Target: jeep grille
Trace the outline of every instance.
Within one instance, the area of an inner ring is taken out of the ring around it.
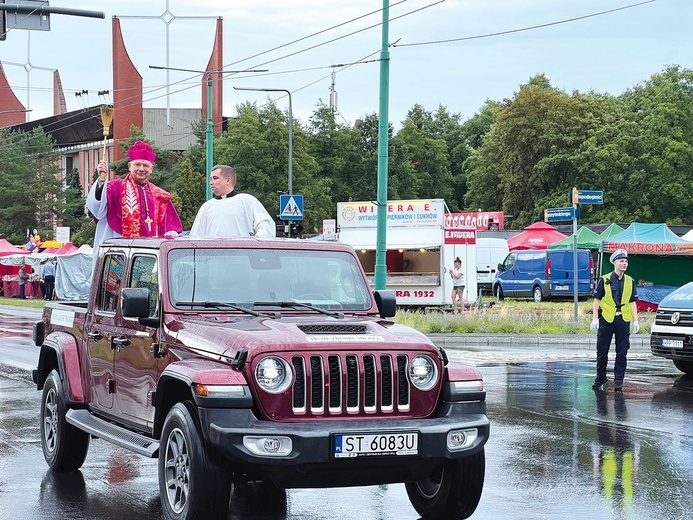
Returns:
[[[410,358],[416,354],[398,354],[365,352],[337,354],[323,353],[310,353],[287,355],[287,359],[292,367],[294,374],[293,384],[286,392],[287,407],[278,401],[279,396],[263,401],[263,408],[273,418],[295,418],[313,418],[317,416],[326,416],[334,418],[361,416],[412,416],[421,417],[431,414],[439,395],[440,383],[429,391],[420,391],[411,385],[407,374]]]

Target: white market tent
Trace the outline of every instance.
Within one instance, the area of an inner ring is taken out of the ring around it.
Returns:
[[[51,258],[56,258],[56,278],[55,289],[57,298],[61,300],[83,300],[88,298],[91,285],[92,271],[92,260],[93,248],[86,244],[70,254],[42,253],[33,252],[29,254],[14,254],[0,257],[0,264],[12,266],[17,266],[28,263],[34,271],[40,274],[42,265]]]

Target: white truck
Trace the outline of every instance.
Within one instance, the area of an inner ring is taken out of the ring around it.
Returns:
[[[476,227],[453,227],[445,212],[445,202],[441,199],[389,201],[387,205],[386,255],[387,273],[386,288],[396,292],[397,305],[419,307],[451,305],[452,279],[448,272],[457,257],[461,259],[465,277],[464,302],[475,301],[478,293],[477,276],[477,236]],[[377,235],[377,205],[372,202],[342,202],[338,204],[337,219],[338,241],[352,245],[373,287],[374,281]]]
[[[498,265],[503,262],[509,253],[507,240],[503,238],[495,238],[477,237],[476,249],[477,251],[477,281],[478,291],[484,294],[492,294],[492,289],[493,283],[497,274]]]

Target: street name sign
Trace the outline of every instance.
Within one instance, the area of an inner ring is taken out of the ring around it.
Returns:
[[[568,207],[566,208],[550,208],[544,210],[544,222],[551,222],[571,220],[579,218],[579,208]]]
[[[572,204],[603,204],[603,191],[585,190],[578,190],[574,189],[572,192]]]

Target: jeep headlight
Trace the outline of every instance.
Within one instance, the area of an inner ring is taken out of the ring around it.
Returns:
[[[291,381],[291,369],[288,363],[281,358],[275,356],[271,356],[261,360],[257,365],[255,371],[255,378],[261,388],[270,393],[279,393],[285,390],[289,385]]]
[[[409,376],[412,383],[418,390],[427,390],[433,387],[437,381],[437,368],[435,363],[432,358],[426,355],[418,355],[411,361],[409,369]]]

